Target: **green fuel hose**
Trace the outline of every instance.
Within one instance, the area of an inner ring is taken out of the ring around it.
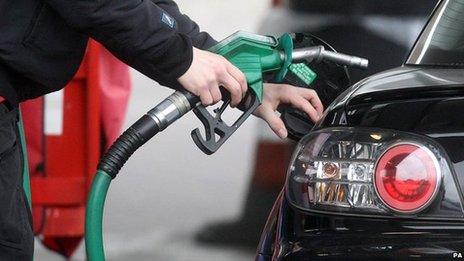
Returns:
[[[97,171],[92,186],[87,204],[86,217],[85,232],[86,251],[88,260],[104,260],[105,258],[103,244],[102,230],[103,216],[104,205],[108,189],[112,179],[108,174],[103,171]]]
[[[198,98],[189,93],[177,91],[164,100],[142,117],[124,132],[113,144],[102,158],[98,166],[98,169],[93,181],[86,208],[85,233],[85,242],[87,259],[90,261],[105,261],[105,256],[102,231],[104,206],[107,193],[111,182],[117,175],[122,167],[133,153],[150,139],[196,106]]]

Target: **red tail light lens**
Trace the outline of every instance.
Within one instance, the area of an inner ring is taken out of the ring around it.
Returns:
[[[441,176],[438,161],[433,153],[427,148],[414,144],[405,144],[395,144],[384,152],[376,163],[374,179],[375,187],[379,197],[388,207],[397,212],[412,213],[419,211],[427,206],[429,202],[433,199],[437,191]]]

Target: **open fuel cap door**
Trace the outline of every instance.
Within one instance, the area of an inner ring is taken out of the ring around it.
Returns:
[[[320,98],[325,109],[340,94],[348,88],[350,84],[349,74],[346,66],[342,66],[329,61],[322,61],[314,61],[301,63],[293,66],[294,68],[290,67],[290,71],[285,77],[282,82],[288,84],[300,87],[312,89],[316,91]],[[312,130],[314,124],[306,113],[289,106],[282,106],[277,109],[281,113],[281,117],[288,131],[289,138],[298,141]],[[327,50],[335,51],[331,46],[322,40],[309,34],[300,33],[292,34],[294,48],[302,48],[314,46],[323,46]],[[300,76],[296,72],[302,72],[307,75],[311,81],[306,81]],[[310,68],[315,78],[306,72],[304,68]]]

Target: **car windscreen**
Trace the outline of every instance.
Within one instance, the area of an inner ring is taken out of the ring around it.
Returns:
[[[422,33],[415,45],[406,63],[407,64],[442,66],[464,66],[464,0],[443,0],[437,8]]]

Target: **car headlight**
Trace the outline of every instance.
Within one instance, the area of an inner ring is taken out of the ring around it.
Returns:
[[[425,137],[397,131],[352,128],[332,128],[311,133],[301,140],[293,156],[288,172],[286,191],[287,198],[295,206],[308,211],[334,212],[348,214],[359,214],[387,216],[408,216],[412,215],[427,217],[462,217],[462,208],[454,179],[449,167],[444,151],[432,141]]]

